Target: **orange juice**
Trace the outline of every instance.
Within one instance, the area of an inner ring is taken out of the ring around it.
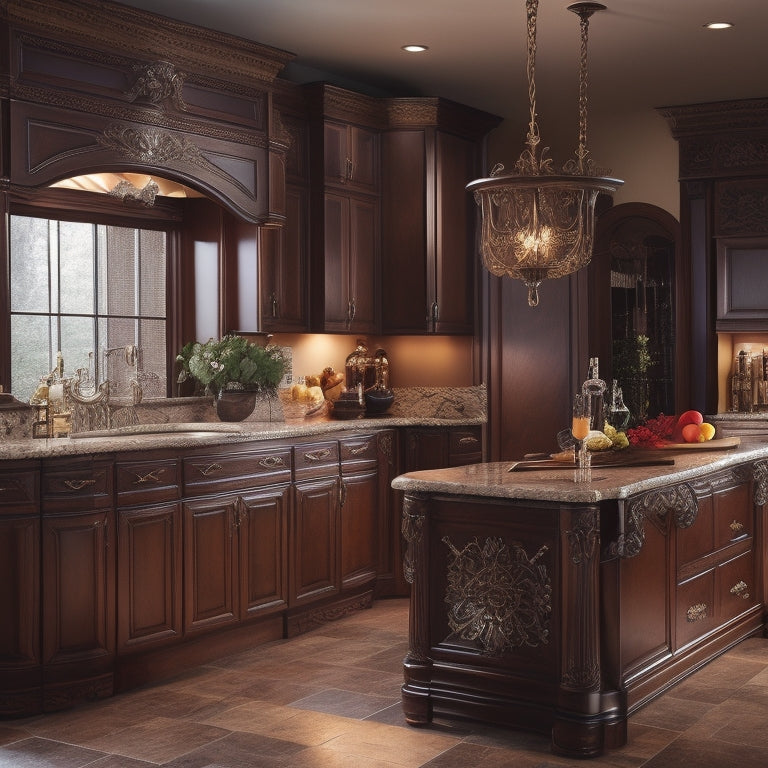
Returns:
[[[573,417],[572,422],[572,427],[571,429],[573,437],[577,440],[582,440],[587,437],[590,430],[590,421],[589,417]]]

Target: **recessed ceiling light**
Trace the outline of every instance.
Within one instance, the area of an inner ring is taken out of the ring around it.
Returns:
[[[707,29],[719,30],[720,29],[725,29],[733,27],[733,23],[727,22],[722,21],[720,22],[711,22],[704,25]]]
[[[409,52],[423,52],[428,50],[428,46],[419,44],[410,44],[402,46],[402,50]]]

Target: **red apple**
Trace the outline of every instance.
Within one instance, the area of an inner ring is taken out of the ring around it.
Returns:
[[[684,426],[691,424],[698,425],[703,423],[703,416],[699,411],[693,410],[689,410],[682,413],[679,417],[672,435],[672,442],[680,442],[684,440],[683,433]]]

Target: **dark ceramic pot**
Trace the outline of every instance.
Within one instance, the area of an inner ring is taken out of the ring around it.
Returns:
[[[216,412],[219,419],[225,422],[238,422],[244,420],[254,411],[258,392],[243,390],[221,390],[215,401]]]
[[[394,394],[392,390],[384,387],[373,387],[365,392],[364,396],[366,412],[371,415],[377,415],[385,413],[390,407],[394,401]]]

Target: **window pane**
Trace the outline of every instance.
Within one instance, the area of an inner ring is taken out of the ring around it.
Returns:
[[[106,251],[101,255],[101,259],[106,261],[107,266],[106,275],[106,291],[107,303],[101,312],[111,315],[137,315],[136,293],[137,289],[137,275],[138,271],[136,247],[136,230],[109,226],[106,230]]]
[[[94,228],[93,224],[70,222],[59,222],[59,260],[61,312],[87,314],[94,314]]]
[[[61,316],[61,350],[64,360],[65,368],[64,375],[68,377],[73,375],[79,368],[87,369],[89,365],[89,354],[94,350],[95,338],[94,317],[75,317]]]
[[[49,312],[49,251],[48,220],[19,216],[12,216],[10,230],[10,264],[13,289],[11,296],[11,312]]]
[[[145,230],[141,230],[139,242],[140,262],[140,307],[139,311],[142,316],[159,317],[165,317],[166,313],[166,237],[165,232]]]
[[[41,378],[51,372],[54,366],[52,358],[52,346],[49,340],[51,318],[47,316],[27,315],[11,315],[11,390],[15,397],[24,402],[28,402]]]

